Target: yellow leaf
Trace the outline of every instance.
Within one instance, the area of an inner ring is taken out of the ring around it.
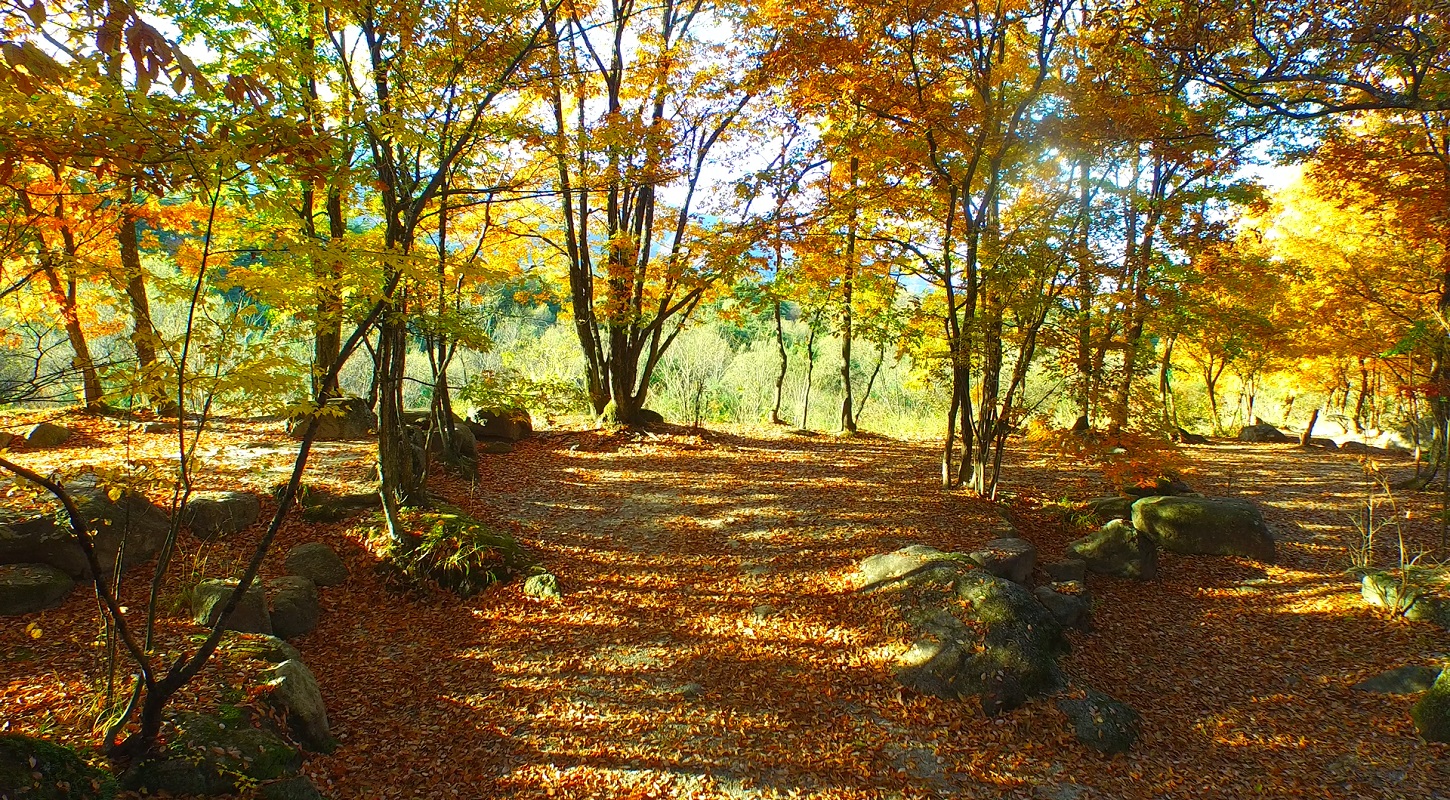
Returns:
[[[26,625],[25,631],[28,636],[33,639],[38,639],[43,636],[43,632],[37,623],[32,622]]]

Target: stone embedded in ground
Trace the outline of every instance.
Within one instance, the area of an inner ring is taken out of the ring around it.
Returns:
[[[1132,506],[1137,498],[1121,495],[1115,495],[1089,499],[1084,504],[1088,514],[1102,522],[1107,522],[1115,519],[1130,520]]]
[[[909,688],[945,699],[977,698],[989,713],[1010,710],[1029,698],[1058,690],[1065,682],[1055,660],[1068,649],[1060,625],[1026,588],[1014,582],[991,575],[961,554],[949,554],[919,545],[867,558],[857,568],[856,583],[863,590],[893,595],[902,620],[915,634],[915,644],[895,655],[896,679]]]
[[[1286,443],[1292,441],[1290,437],[1272,425],[1261,422],[1260,423],[1242,428],[1237,437],[1239,441],[1257,443]]]
[[[0,564],[0,616],[16,616],[34,613],[61,605],[75,586],[75,581],[64,572],[47,564]]]
[[[314,441],[327,441],[368,438],[377,427],[378,423],[377,417],[365,400],[358,398],[335,398],[328,401],[322,410],[315,412],[318,423]],[[314,413],[303,413],[291,417],[287,423],[287,433],[294,439],[302,439]]]
[[[295,776],[302,763],[302,752],[272,732],[253,727],[240,715],[227,719],[188,712],[175,712],[163,732],[166,745],[160,756],[137,765],[125,778],[128,789],[184,795],[213,795],[234,794],[250,786]]]
[[[496,440],[482,440],[478,442],[477,451],[481,453],[495,455],[508,454],[514,452],[515,446],[511,443],[506,441]]]
[[[72,434],[71,430],[63,426],[47,422],[41,422],[29,429],[24,437],[24,443],[28,448],[37,449],[56,447],[68,440]]]
[[[1140,716],[1131,707],[1104,694],[1087,688],[1081,697],[1065,697],[1058,700],[1057,706],[1068,718],[1073,725],[1075,735],[1079,742],[1092,748],[1108,754],[1126,753],[1138,739],[1140,734]]]
[[[1074,581],[1081,581],[1085,579],[1087,571],[1087,562],[1081,559],[1068,559],[1061,562],[1043,565],[1043,570],[1053,582]]]
[[[1084,584],[1078,581],[1065,581],[1037,587],[1033,594],[1063,627],[1075,627],[1085,624],[1091,608],[1091,601]]]
[[[1162,496],[1144,498],[1134,503],[1132,510],[1132,524],[1134,528],[1151,536],[1159,546],[1168,551],[1185,554],[1240,556],[1268,563],[1275,561],[1275,541],[1257,505],[1246,499]]]
[[[150,560],[159,552],[170,531],[170,520],[141,493],[99,483],[94,475],[86,475],[66,483],[65,487],[89,527],[96,556],[105,574],[113,571],[119,557],[124,571]],[[0,563],[39,563],[52,565],[78,580],[90,577],[91,571],[80,545],[70,529],[68,518],[63,514],[40,514],[7,510],[0,513]]]
[[[526,409],[495,407],[475,410],[473,423],[470,427],[477,440],[493,440],[513,443],[532,435],[533,430],[531,417]]]
[[[993,539],[969,554],[970,558],[985,570],[996,576],[1024,585],[1028,580],[1036,563],[1037,553],[1036,547],[1026,540],[1015,537]]]
[[[108,774],[89,765],[72,749],[40,738],[10,733],[0,734],[0,797],[22,800],[100,800],[112,797],[115,790],[114,782]]]
[[[556,601],[562,599],[562,592],[557,577],[549,573],[540,573],[529,577],[523,582],[522,591],[525,596],[543,600]]]
[[[266,697],[268,704],[285,715],[290,730],[297,742],[310,751],[324,753],[331,753],[338,746],[331,734],[325,705],[314,676],[301,660],[288,660],[269,670],[265,675],[269,689]]]
[[[687,700],[696,700],[704,694],[704,689],[702,685],[698,683],[689,683],[680,688],[679,692],[682,697]]]
[[[309,778],[302,776],[295,776],[264,784],[260,789],[260,800],[325,800],[324,796],[318,790]]]
[[[253,494],[237,491],[197,492],[189,498],[182,511],[182,519],[196,537],[209,541],[220,540],[240,531],[257,521],[261,508],[259,499]]]
[[[1411,569],[1406,579],[1403,572],[1398,574],[1381,571],[1365,573],[1361,579],[1361,596],[1368,605],[1386,610],[1410,620],[1436,623],[1450,631],[1450,597],[1433,587],[1442,580],[1434,570],[1419,571]]]
[[[1155,542],[1122,520],[1112,520],[1097,532],[1070,543],[1067,548],[1067,557],[1084,561],[1088,570],[1098,574],[1152,581],[1156,576],[1157,563]]]
[[[320,615],[320,606],[317,587],[310,579],[296,575],[277,578],[267,582],[267,590],[269,594],[269,615],[273,635],[288,640],[309,633],[316,628]]]
[[[1419,665],[1408,665],[1381,673],[1353,685],[1354,690],[1375,693],[1396,695],[1415,694],[1429,690],[1441,673],[1440,669]]]
[[[298,545],[289,550],[284,563],[284,567],[288,573],[310,579],[316,586],[323,587],[338,585],[346,581],[349,576],[347,568],[335,551],[326,544],[319,542],[311,542]]]
[[[243,632],[273,634],[264,588],[254,581],[225,622],[224,629]],[[193,590],[191,600],[192,617],[195,622],[208,628],[214,627],[230,595],[238,584],[236,580],[207,579],[201,582]]]
[[[1433,742],[1450,743],[1450,669],[1444,669],[1431,687],[1410,709],[1411,718],[1419,735],[1427,741]]]
[[[302,656],[297,648],[274,635],[225,631],[219,643],[219,651],[239,654],[256,658],[275,664],[291,659],[301,660]]]
[[[1151,483],[1127,485],[1122,488],[1121,494],[1135,501],[1145,497],[1168,496],[1191,496],[1196,494],[1188,484],[1180,480],[1167,478],[1158,478]]]

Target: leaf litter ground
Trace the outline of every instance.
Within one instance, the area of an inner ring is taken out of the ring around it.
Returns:
[[[296,642],[320,682],[341,747],[333,756],[313,756],[304,768],[329,797],[832,797],[1204,798],[1319,797],[1429,798],[1450,788],[1450,751],[1418,741],[1406,713],[1413,698],[1361,693],[1350,686],[1388,668],[1446,658],[1450,635],[1433,627],[1388,621],[1361,606],[1343,547],[1366,483],[1354,458],[1285,446],[1220,444],[1185,449],[1194,489],[1258,500],[1280,534],[1281,564],[1164,555],[1155,583],[1089,578],[1096,602],[1091,633],[1074,632],[1068,675],[1133,705],[1143,716],[1144,739],[1128,756],[1104,757],[1077,744],[1051,701],[1043,700],[990,720],[974,704],[914,696],[891,679],[890,654],[906,640],[876,599],[852,594],[849,571],[863,557],[915,543],[968,551],[994,534],[1000,512],[990,504],[934,488],[935,446],[876,437],[806,437],[775,431],[704,432],[666,427],[653,433],[554,430],[524,442],[510,455],[483,457],[476,482],[438,478],[436,493],[515,535],[560,578],[566,597],[556,604],[531,600],[510,584],[469,599],[401,596],[387,589],[368,551],[339,524],[287,523],[263,573],[274,577],[289,546],[321,539],[341,552],[355,576],[344,586],[323,590],[323,624]],[[101,663],[95,600],[79,590],[62,608],[37,615],[40,640],[11,623],[0,630],[0,710],[8,729],[89,743]],[[1079,466],[1020,451],[1010,453],[1005,512],[1049,562],[1081,533],[1052,503],[1106,493],[1104,480]],[[279,477],[289,452],[274,426],[232,422],[209,436],[203,456],[213,483],[262,491]],[[131,462],[162,468],[171,438],[129,433],[106,421],[67,418],[83,434],[75,445],[25,456],[42,469]],[[261,529],[257,526],[235,541],[204,546],[189,538],[167,595],[174,600],[196,578],[227,573]],[[364,489],[371,460],[366,442],[323,447],[308,480]],[[1411,548],[1433,544],[1435,497],[1399,497]],[[225,694],[234,677],[211,669],[180,702],[204,706]],[[198,629],[173,615],[164,634],[178,643]],[[141,606],[141,579],[131,579],[131,604]]]

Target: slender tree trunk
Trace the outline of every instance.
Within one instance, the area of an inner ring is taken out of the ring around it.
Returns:
[[[1162,420],[1164,429],[1171,433],[1178,429],[1176,409],[1171,385],[1172,355],[1177,335],[1168,336],[1160,363],[1159,374],[1159,388],[1162,407]]]
[[[1307,447],[1310,443],[1312,438],[1314,427],[1317,422],[1319,414],[1319,410],[1316,406],[1312,412],[1308,423],[1300,439],[1299,443],[1301,447]]]
[[[851,196],[849,201],[846,255],[843,278],[842,335],[841,353],[842,357],[842,391],[841,424],[842,430],[853,433],[857,428],[853,413],[854,409],[851,379],[851,365],[853,309],[853,293],[856,268],[857,226],[858,218],[856,196],[859,168],[859,157],[853,156],[850,161]]]
[[[884,363],[884,356],[886,351],[885,344],[879,346],[878,351],[878,356],[864,391],[861,396],[855,412],[855,417],[858,424],[865,404],[871,395],[874,384]]]
[[[800,429],[809,430],[808,415],[815,360],[814,344],[817,336],[817,327],[820,313],[810,326],[810,335],[808,340],[807,353],[808,360],[804,388]]]
[[[335,373],[332,369],[339,356],[342,340],[342,303],[339,282],[341,278],[341,262],[329,257],[325,259],[318,275],[319,283],[315,329],[313,374],[314,395],[325,391],[330,395],[338,395],[340,391],[337,385],[324,387],[318,384],[323,377]],[[346,231],[346,221],[343,213],[341,188],[330,185],[326,201],[329,230],[329,241],[332,247],[340,246]]]
[[[778,425],[787,424],[780,416],[780,411],[783,400],[783,389],[787,374],[788,364],[788,358],[784,335],[780,300],[776,299],[773,304],[773,308],[776,331],[776,340],[779,357],[779,367],[775,382],[774,402],[771,414],[771,422]]]
[[[77,283],[74,279],[63,283],[53,267],[47,265],[43,271],[47,280],[52,300],[60,310],[69,342],[75,355],[75,366],[81,372],[84,405],[88,410],[97,410],[102,406],[103,391],[84,331],[78,318],[76,296]]]
[[[119,253],[123,272],[127,282],[125,288],[132,314],[133,327],[130,337],[138,360],[142,391],[153,409],[162,415],[175,415],[178,410],[166,391],[159,387],[163,377],[159,372],[157,346],[160,340],[153,323],[146,286],[145,273],[140,258],[136,216],[128,211],[123,213],[118,232]]]
[[[1359,356],[1358,361],[1360,378],[1359,387],[1353,415],[1353,422],[1356,433],[1363,433],[1365,429],[1364,422],[1364,413],[1369,390],[1369,377],[1365,358]]]

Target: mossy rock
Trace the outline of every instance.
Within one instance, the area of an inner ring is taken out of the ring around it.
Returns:
[[[1417,731],[1426,741],[1446,743],[1450,743],[1450,668],[1443,669],[1433,686],[1410,708],[1410,714]]]
[[[400,512],[400,523],[417,541],[411,549],[392,552],[388,559],[403,577],[418,585],[436,585],[467,598],[497,583],[506,581],[536,565],[535,561],[511,535],[497,531],[458,508],[440,504],[430,509],[405,509]],[[375,539],[386,535],[386,523],[378,514],[374,519],[371,536]]]
[[[275,733],[254,727],[240,715],[213,716],[178,711],[167,724],[167,747],[160,756],[138,765],[124,777],[127,788],[178,794],[210,795],[234,793],[262,782],[275,781],[294,776],[302,764],[302,753]]]
[[[0,797],[16,800],[89,800],[114,797],[116,788],[111,776],[89,765],[71,749],[46,740],[17,734],[2,734],[0,738]]]

